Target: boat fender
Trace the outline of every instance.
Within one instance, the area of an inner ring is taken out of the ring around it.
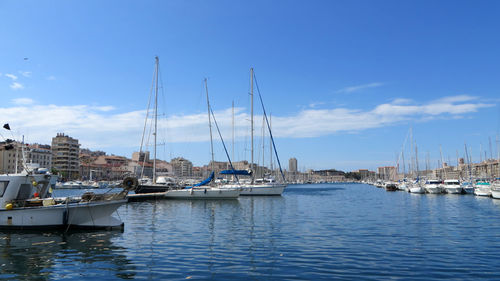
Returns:
[[[205,187],[204,191],[205,195],[207,193],[207,189]]]
[[[138,180],[134,177],[127,177],[123,180],[122,185],[122,187],[126,190],[133,190],[137,188],[138,186]]]
[[[12,203],[8,203],[5,205],[5,209],[8,210],[14,209],[13,208],[13,204]]]

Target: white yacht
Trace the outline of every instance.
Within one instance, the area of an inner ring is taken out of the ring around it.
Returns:
[[[488,197],[492,195],[491,186],[489,182],[485,181],[477,181],[474,185],[474,195],[479,196],[486,196]]]
[[[491,196],[496,199],[500,199],[500,181],[495,181],[491,186]]]
[[[439,194],[444,192],[444,189],[441,180],[428,180],[424,186],[425,189],[427,193],[434,194]]]
[[[461,187],[462,185],[462,189],[465,193],[466,194],[474,194],[474,187],[472,183],[470,182],[462,182]]]
[[[461,194],[462,192],[462,186],[460,185],[460,181],[456,179],[449,179],[444,181],[444,186],[446,193],[451,194]]]

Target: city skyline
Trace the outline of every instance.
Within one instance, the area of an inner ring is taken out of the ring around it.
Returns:
[[[4,100],[0,112],[4,123],[10,123],[15,139],[48,144],[55,133],[62,132],[80,140],[82,147],[128,157],[139,149],[156,54],[160,57],[164,115],[161,122],[159,158],[167,161],[178,156],[189,159],[196,167],[211,160],[203,78],[207,78],[210,100],[230,156],[232,156],[232,101],[235,105],[235,134],[234,161],[249,160],[249,69],[253,66],[267,112],[271,115],[273,132],[282,166],[293,156],[299,160],[298,170],[336,169],[346,171],[396,165],[396,158],[411,127],[422,161],[428,153],[434,168],[440,159],[440,145],[444,160],[453,165],[458,156],[463,157],[465,142],[470,148],[474,163],[487,156],[498,157],[498,136],[500,115],[497,83],[500,39],[493,35],[500,25],[496,15],[500,4],[494,1],[482,1],[483,5],[448,1],[372,2],[290,1],[236,3],[225,1],[183,1],[128,3],[89,1],[85,3],[52,2],[52,6],[30,1],[5,1],[0,10],[0,23],[10,27],[1,30],[0,35],[11,43],[0,45],[0,92]],[[255,96],[255,162],[268,162],[269,142],[264,139],[264,161],[262,154],[262,112]],[[216,161],[227,161],[220,139],[215,140]],[[9,134],[2,132],[2,138],[12,138]]]

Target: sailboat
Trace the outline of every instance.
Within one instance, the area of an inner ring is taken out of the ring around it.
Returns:
[[[251,82],[251,94],[250,92],[251,100],[251,156],[250,171],[244,170],[226,170],[221,172],[220,174],[246,175],[251,177],[250,182],[239,184],[231,184],[232,187],[240,186],[241,190],[240,196],[249,196],[272,195],[280,196],[283,192],[287,185],[281,167],[269,124],[264,106],[259,91],[259,96],[266,122],[279,166],[283,181],[283,183],[279,183],[273,178],[267,178],[255,179],[255,175],[252,169],[255,167],[254,160],[254,119],[253,111],[254,107],[253,105],[254,91],[254,71],[252,67],[250,70]],[[225,186],[229,188],[229,185]]]
[[[210,133],[211,155],[211,160],[212,171],[207,179],[199,183],[192,186],[188,186],[181,189],[176,189],[168,190],[163,197],[173,199],[235,199],[239,197],[241,190],[238,188],[230,188],[218,187],[214,185],[214,173],[213,169],[214,157],[213,146],[212,129],[211,116],[214,117],[214,123],[217,125],[215,118],[212,111],[210,105],[208,93],[207,79],[205,79],[205,85],[207,101],[208,115],[208,121]]]
[[[156,172],[157,138],[158,96],[159,67],[159,59],[156,55],[155,60],[155,66],[153,83],[154,87],[154,108],[153,112],[154,118],[154,129],[153,138],[154,136],[153,156],[152,179],[144,178],[139,179],[139,183],[135,191],[136,194],[153,193],[163,193],[168,190],[181,188],[173,179],[165,177],[157,177]],[[146,114],[146,118],[144,126],[143,135],[142,139],[144,140],[149,113],[149,105],[148,107],[148,113]],[[141,147],[139,154],[142,154],[142,142]],[[146,159],[143,160],[145,163]]]

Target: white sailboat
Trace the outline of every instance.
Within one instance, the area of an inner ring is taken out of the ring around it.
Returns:
[[[164,197],[171,199],[236,199],[240,196],[241,189],[239,188],[218,187],[214,186],[214,174],[213,170],[214,156],[213,147],[212,128],[211,117],[213,114],[210,105],[208,93],[207,79],[205,79],[205,85],[207,102],[208,114],[208,121],[210,134],[211,154],[211,161],[212,171],[210,175],[207,179],[200,183],[195,185],[186,187],[181,189],[173,189],[166,191]],[[216,121],[214,115],[214,123]]]
[[[244,196],[269,195],[274,195],[279,196],[282,194],[286,187],[285,179],[283,173],[281,172],[283,178],[283,183],[280,183],[273,179],[268,179],[256,180],[254,173],[251,173],[251,181],[248,183],[241,184],[241,188],[242,190],[240,195]],[[251,94],[250,92],[251,100],[251,162],[250,166],[253,171],[254,165],[254,143],[253,145],[254,137],[253,135],[254,131],[253,109],[254,85],[254,72],[253,68],[250,69],[251,83]],[[271,134],[271,131],[268,123],[268,129]],[[262,98],[261,100],[262,107],[263,107]],[[279,158],[277,157],[277,160],[279,164]],[[264,115],[266,115],[264,107]],[[274,150],[277,156],[277,154],[275,148]],[[281,171],[281,165],[279,170]],[[271,135],[272,140],[272,134]]]
[[[164,178],[157,177],[156,171],[157,147],[157,131],[158,119],[157,121],[158,113],[158,96],[159,68],[159,59],[156,55],[155,60],[155,66],[153,83],[154,85],[154,102],[153,106],[154,124],[153,122],[154,129],[153,136],[154,140],[153,149],[153,160],[152,175],[152,179],[148,179],[141,176],[141,179],[139,180],[139,184],[135,190],[136,195],[137,194],[162,193],[172,189],[177,189],[182,188],[175,182],[171,181]],[[148,113],[146,117],[142,140],[144,140],[149,113],[149,104],[148,106]],[[141,145],[141,149],[139,153],[142,153],[142,142]]]
[[[410,193],[423,194],[426,192],[426,191],[419,177],[418,155],[418,148],[416,144],[415,145],[415,165],[414,165],[416,168],[416,180],[410,185],[409,190]],[[412,140],[412,147],[413,145],[413,138]]]

